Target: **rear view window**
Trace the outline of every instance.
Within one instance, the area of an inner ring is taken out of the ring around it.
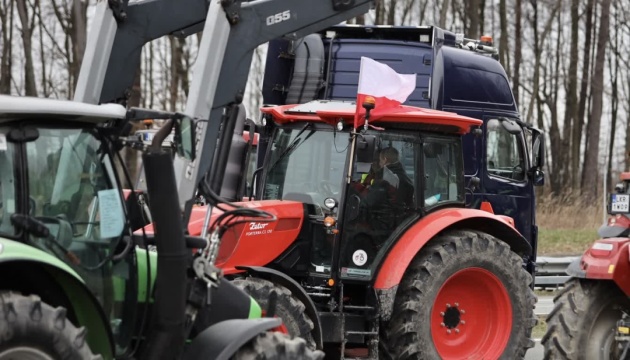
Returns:
[[[453,66],[445,75],[446,84],[450,84],[445,89],[445,96],[452,101],[467,102],[490,103],[504,105],[512,105],[513,101],[511,88],[505,77],[500,74],[492,72],[476,69],[457,66]]]

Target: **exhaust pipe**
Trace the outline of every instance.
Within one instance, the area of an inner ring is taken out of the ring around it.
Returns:
[[[155,231],[155,240],[158,252],[158,274],[155,287],[155,301],[153,305],[151,329],[141,359],[177,359],[181,356],[186,337],[185,330],[185,315],[187,279],[186,274],[189,262],[190,252],[186,250],[182,217],[180,209],[172,158],[171,154],[162,150],[160,137],[164,137],[169,134],[172,127],[172,119],[155,135],[153,143],[159,145],[153,146],[142,155],[146,176],[147,190],[150,200],[150,210]]]

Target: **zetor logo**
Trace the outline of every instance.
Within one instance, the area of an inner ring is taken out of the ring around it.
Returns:
[[[255,223],[250,223],[248,230],[245,234],[247,236],[253,236],[258,235],[269,234],[273,232],[273,230],[271,229],[267,229],[269,223],[259,223],[253,222]]]
[[[269,224],[267,223],[251,223],[250,226],[249,230],[261,230],[266,228]]]

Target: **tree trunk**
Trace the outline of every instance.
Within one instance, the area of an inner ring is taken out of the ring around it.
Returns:
[[[473,39],[478,39],[480,35],[479,33],[480,27],[480,0],[466,0],[464,5],[466,17],[467,16],[469,21],[465,22],[469,25],[465,29],[465,37]]]
[[[581,75],[581,82],[579,98],[578,111],[577,119],[574,121],[572,137],[572,147],[571,151],[572,155],[572,168],[573,190],[581,189],[580,162],[581,151],[580,152],[584,122],[586,103],[589,96],[588,91],[588,84],[590,81],[590,60],[591,42],[593,30],[593,14],[594,0],[588,0],[585,13],[586,21],[584,32],[585,32],[585,38],[583,52],[583,65]]]
[[[552,59],[549,59],[549,77],[545,84],[550,83],[551,92],[545,94],[545,101],[549,109],[551,121],[550,129],[549,133],[551,145],[552,170],[550,178],[552,193],[557,195],[561,194],[566,174],[564,173],[567,153],[563,152],[563,144],[564,140],[560,133],[557,104],[558,103],[560,68],[562,29],[562,13],[557,17],[558,23],[557,35],[555,47],[556,49],[554,61],[552,66]]]
[[[578,173],[570,166],[575,164],[574,157],[579,158],[579,140],[577,146],[578,153],[573,152],[572,135],[575,126],[581,126],[577,120],[578,110],[577,87],[578,48],[579,22],[579,12],[580,0],[572,0],[570,9],[571,19],[570,49],[568,77],[568,83],[566,89],[566,97],[564,119],[564,125],[562,143],[562,153],[566,155],[563,164],[563,170],[568,178],[563,181],[563,186],[570,186],[574,183],[573,178],[573,174]]]
[[[35,80],[35,73],[32,55],[32,33],[33,27],[32,23],[33,19],[30,18],[28,11],[26,0],[17,0],[17,9],[20,20],[22,26],[21,33],[24,56],[24,88],[26,96],[37,96],[37,88]]]
[[[389,7],[387,19],[387,25],[395,25],[396,17],[396,12],[397,0],[390,0],[389,5]]]
[[[384,5],[385,0],[375,0],[375,25],[383,25],[385,20],[385,3]]]
[[[10,1],[3,0],[0,7],[0,28],[2,31],[2,48],[0,60],[0,94],[10,94],[11,90],[12,66],[12,51],[13,29],[13,0],[8,0]]]
[[[177,111],[177,105],[179,98],[179,91],[181,79],[180,76],[182,72],[182,52],[181,43],[173,36],[169,36],[171,52],[171,63],[170,70],[171,74],[170,89],[170,97],[169,101],[171,111]]]
[[[611,43],[612,50],[608,60],[608,67],[611,73],[611,85],[612,89],[611,96],[611,123],[609,135],[609,146],[607,150],[606,185],[607,183],[609,189],[614,188],[614,183],[612,177],[613,169],[612,164],[615,153],[614,154],[615,135],[617,131],[617,114],[619,106],[618,86],[619,70],[620,63],[619,56],[619,30],[620,26],[619,15],[619,10],[616,2],[613,9],[615,10],[614,39]],[[614,63],[612,58],[614,54]]]
[[[515,31],[514,38],[515,36],[514,47],[514,65],[513,70],[514,74],[512,78],[513,90],[514,96],[516,103],[520,105],[520,70],[522,59],[522,5],[521,0],[516,0],[515,7]]]
[[[593,95],[592,100],[592,107],[587,128],[587,135],[588,139],[585,151],[585,162],[582,185],[582,190],[590,189],[585,196],[595,199],[597,195],[597,191],[592,191],[596,187],[598,176],[599,143],[600,139],[600,128],[602,113],[603,91],[603,80],[606,50],[609,38],[609,19],[611,0],[601,0],[601,7],[600,24],[597,45],[597,51],[594,66],[594,70],[591,85]]]
[[[449,5],[450,1],[448,0],[444,0],[440,9],[439,17],[439,21],[438,25],[439,27],[444,29],[446,26],[446,21],[448,13]]]
[[[73,85],[72,94],[77,83],[82,62],[87,40],[87,7],[89,1],[73,0],[72,3],[72,23],[70,26],[71,30],[72,48],[73,59],[71,65],[71,70],[73,81]]]
[[[508,26],[506,6],[506,0],[499,0],[499,15],[500,29],[499,52],[499,59],[500,61],[509,77],[510,75],[511,77],[509,52],[508,41],[509,34],[508,30]]]

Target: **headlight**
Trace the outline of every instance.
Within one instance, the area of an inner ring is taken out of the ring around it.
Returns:
[[[332,210],[332,209],[336,207],[337,203],[335,199],[333,198],[327,198],[324,200],[324,204],[327,208]]]

